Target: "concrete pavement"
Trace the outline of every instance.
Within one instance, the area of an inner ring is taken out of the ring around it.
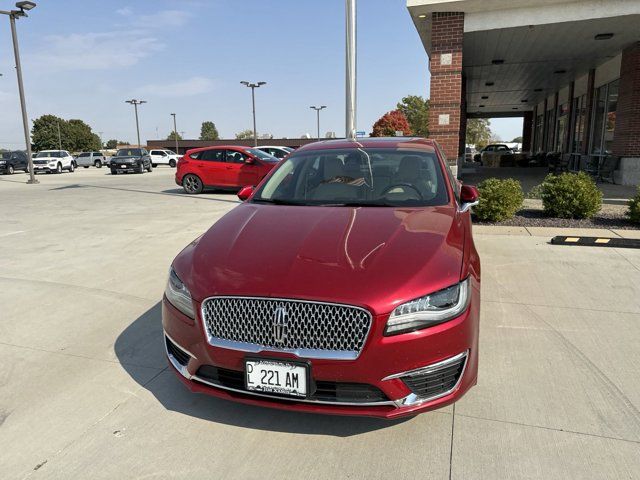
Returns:
[[[159,304],[171,260],[177,252],[238,202],[232,194],[183,195],[172,179],[173,170],[166,167],[144,175],[110,176],[105,169],[80,169],[75,174],[40,175],[41,185],[25,186],[26,176],[0,177],[0,204],[2,208],[0,263],[0,478],[190,478],[282,478],[585,479],[640,479],[640,347],[640,250],[550,246],[548,240],[555,232],[504,231],[476,227],[476,241],[483,262],[483,295],[479,384],[454,406],[399,422],[309,415],[245,406],[189,393],[167,368],[162,343]]]

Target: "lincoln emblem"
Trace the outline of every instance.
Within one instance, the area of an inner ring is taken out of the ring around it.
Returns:
[[[280,306],[275,311],[273,317],[273,326],[272,328],[274,341],[278,344],[283,344],[287,337],[288,317],[288,312],[284,307]]]

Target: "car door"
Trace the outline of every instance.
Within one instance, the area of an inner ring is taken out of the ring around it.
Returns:
[[[228,186],[227,179],[225,156],[225,149],[211,149],[198,152],[198,156],[197,165],[198,175],[206,186]]]
[[[247,153],[239,150],[233,150],[229,149],[226,153],[226,164],[227,162],[226,173],[227,181],[226,185],[230,187],[239,188],[249,185],[256,185],[260,168],[259,161]]]
[[[26,154],[22,152],[15,152],[13,153],[14,163],[14,169],[26,170],[28,167],[28,162]]]
[[[160,150],[151,150],[150,152],[151,160],[153,164],[162,164],[166,163],[164,159],[166,155],[166,153]]]

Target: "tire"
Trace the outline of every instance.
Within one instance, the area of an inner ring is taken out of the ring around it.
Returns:
[[[75,170],[75,166],[73,162],[70,164],[69,171],[71,173],[73,173]]]
[[[88,166],[84,166],[85,169],[88,169],[90,167]]]
[[[154,165],[150,163],[147,169],[147,172],[151,173],[154,167],[155,167]]]
[[[141,163],[138,169],[137,173],[142,174],[144,174],[145,171],[144,164],[145,163]]]
[[[153,169],[154,168],[157,168],[158,164],[152,164]]]
[[[169,166],[172,168],[176,168],[176,161],[173,159],[172,158],[169,162]]]
[[[7,174],[12,175],[14,174],[14,169],[13,165],[10,164],[7,169]]]
[[[59,174],[61,174],[63,170],[62,167],[61,163],[58,163],[56,167],[56,169],[54,173]]]
[[[93,165],[97,168],[102,168],[102,162],[100,160],[96,160],[95,164]]]
[[[112,175],[117,175],[117,170],[115,169],[110,169]]]
[[[202,193],[203,189],[203,185],[201,179],[197,176],[193,174],[188,174],[183,177],[182,184],[184,189],[187,194],[198,194]]]

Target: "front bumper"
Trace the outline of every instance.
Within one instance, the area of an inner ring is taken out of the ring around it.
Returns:
[[[110,169],[115,170],[119,173],[136,172],[140,170],[140,163],[135,163],[131,164],[129,163],[110,163],[109,165]]]
[[[389,337],[382,336],[387,318],[383,316],[374,317],[370,335],[359,357],[354,360],[337,360],[311,359],[311,376],[316,384],[357,385],[368,387],[376,393],[369,399],[361,397],[356,400],[340,398],[329,399],[312,395],[304,399],[285,397],[246,391],[243,386],[245,352],[212,346],[207,342],[200,318],[192,320],[182,314],[163,298],[163,322],[166,352],[170,363],[181,381],[192,391],[244,403],[280,409],[329,414],[378,417],[390,419],[411,415],[446,406],[458,400],[477,382],[479,290],[474,288],[470,306],[466,312],[452,321],[421,331]],[[446,389],[424,396],[416,393],[428,391],[416,389],[433,384],[435,378],[444,378],[447,374],[451,381]],[[263,352],[258,356],[286,360],[300,360],[296,355],[279,352]],[[203,374],[213,368],[234,376],[236,383],[230,378],[222,380]]]

